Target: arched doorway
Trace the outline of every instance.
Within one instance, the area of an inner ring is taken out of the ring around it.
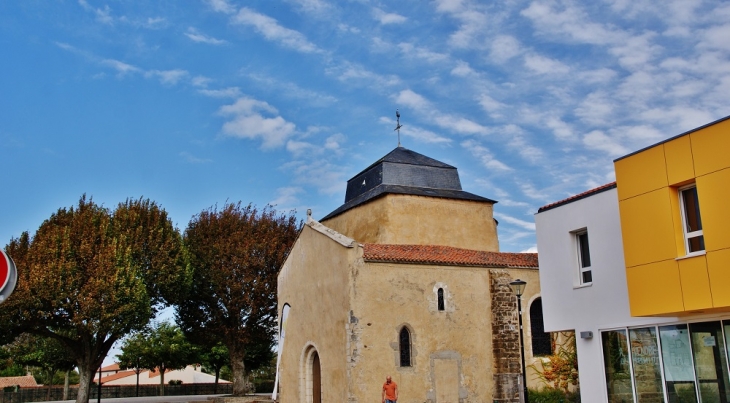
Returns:
[[[300,394],[301,403],[322,403],[322,375],[320,358],[316,347],[312,345],[308,345],[304,350],[302,360],[300,384],[301,385]]]
[[[319,356],[315,350],[314,355],[312,362],[312,403],[321,403],[321,370]]]

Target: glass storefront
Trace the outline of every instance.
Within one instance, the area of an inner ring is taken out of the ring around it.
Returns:
[[[603,351],[608,403],[730,403],[730,381],[728,361],[728,346],[730,342],[730,320],[611,330],[602,332],[601,336]]]

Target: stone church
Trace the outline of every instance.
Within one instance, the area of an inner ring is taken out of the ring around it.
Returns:
[[[494,201],[462,190],[457,168],[399,146],[348,181],[344,204],[317,222],[308,211],[307,221],[278,276],[278,298],[281,328],[278,401],[285,403],[381,402],[381,388],[387,374],[399,385],[399,403],[519,402],[521,372],[517,300],[508,283],[518,278],[528,282],[522,298],[527,366],[533,363],[533,348],[550,344],[550,337],[542,331],[541,319],[530,322],[530,310],[540,302],[537,253],[499,253],[497,222],[493,217]]]

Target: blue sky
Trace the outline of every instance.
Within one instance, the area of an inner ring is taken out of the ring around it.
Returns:
[[[59,207],[74,205],[84,192],[109,208],[128,197],[148,196],[162,205],[181,229],[201,210],[229,200],[296,210],[302,218],[309,207],[319,219],[343,203],[346,180],[396,147],[395,110],[400,109],[403,146],[458,167],[464,190],[500,201],[495,207],[502,251],[527,251],[536,247],[533,216],[538,207],[614,180],[612,159],[730,114],[730,2],[703,1],[598,0],[593,2],[536,0],[491,2],[462,0],[338,1],[325,0],[205,1],[22,0],[0,2],[0,167],[4,177],[0,202],[0,239],[3,244],[26,229],[32,232]]]

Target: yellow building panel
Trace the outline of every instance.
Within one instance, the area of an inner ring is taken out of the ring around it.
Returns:
[[[695,175],[699,176],[730,167],[730,140],[730,120],[726,120],[697,131],[690,134],[695,171]]]
[[[691,180],[695,177],[691,145],[689,136],[683,136],[664,144],[664,151],[665,155],[668,184],[672,185]]]
[[[709,251],[721,249],[730,248],[730,208],[728,208],[730,197],[730,167],[710,174],[698,177],[696,181],[706,250]],[[729,148],[726,152],[730,152]]]
[[[617,182],[617,188],[619,200],[623,200],[664,187],[668,186],[665,159],[663,145],[659,145],[615,162],[615,167]]]
[[[715,308],[730,307],[730,248],[721,250],[708,252],[706,256],[707,260],[711,291],[712,292],[713,304]]]
[[[713,307],[712,295],[710,291],[710,285],[705,256],[696,256],[691,258],[682,259],[678,261],[684,307],[688,311],[708,309]]]
[[[682,290],[677,261],[670,260],[626,269],[631,316],[643,316],[669,314],[684,311],[684,306],[682,298]]]
[[[671,188],[664,188],[619,202],[620,214],[623,238],[624,254],[626,266],[630,267],[677,258],[677,252],[671,204]]]

